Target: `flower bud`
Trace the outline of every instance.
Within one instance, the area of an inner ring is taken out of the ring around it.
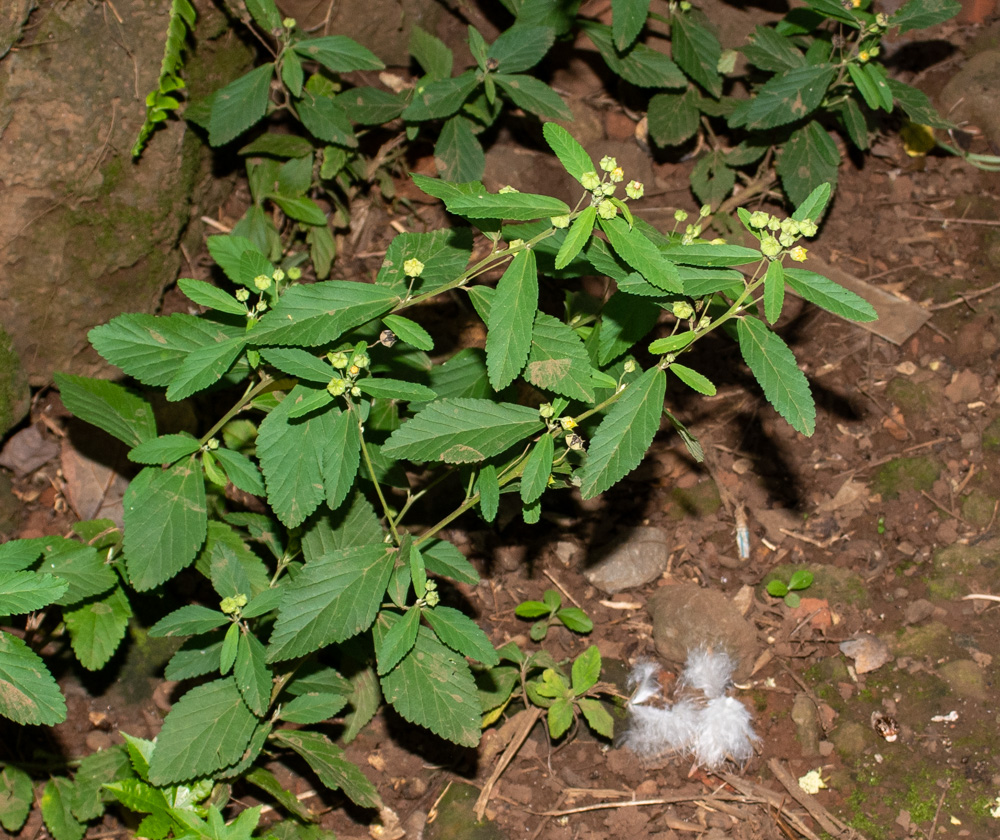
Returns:
[[[302,278],[302,272],[300,268],[296,267],[290,267],[287,272],[287,277],[292,281],[296,281]]]
[[[498,194],[508,194],[517,193],[520,191],[509,184],[499,189]]]
[[[539,406],[539,414],[542,419],[548,419],[554,416],[554,408],[551,403],[545,403]]]
[[[796,246],[790,250],[789,255],[792,260],[800,262],[806,261],[807,257],[807,249],[801,246]]]
[[[633,373],[636,369],[636,362],[632,359],[626,359],[623,365],[623,369],[625,373]]]
[[[425,267],[423,263],[418,259],[412,258],[405,261],[403,266],[406,276],[415,278],[421,275]]]
[[[707,218],[711,213],[711,206],[707,204],[703,204],[699,210],[699,218]]]
[[[624,178],[624,171],[620,166],[616,166],[609,174],[609,178],[612,182],[617,183],[621,182]]]
[[[589,191],[595,190],[600,184],[600,177],[595,171],[588,171],[581,176],[581,183],[583,187]]]
[[[566,431],[570,431],[577,427],[577,423],[574,418],[570,417],[560,417],[558,421],[562,429]]]
[[[262,274],[256,276],[253,280],[255,288],[260,291],[266,291],[272,284],[271,278]]]
[[[347,383],[344,379],[337,377],[331,379],[327,386],[327,389],[331,396],[337,397],[343,395],[347,389]]]
[[[674,220],[680,223],[685,221],[688,217],[688,213],[681,209],[679,209],[674,212]]]
[[[780,228],[782,232],[795,236],[800,235],[800,225],[798,221],[790,218],[786,218],[781,221]]]
[[[672,309],[674,316],[681,320],[685,320],[694,316],[694,308],[688,301],[682,300],[673,302]]]
[[[238,301],[242,302],[246,302],[249,298],[249,291],[244,288],[240,288],[235,291],[235,296]]]
[[[273,272],[273,280],[277,283],[281,283],[285,278],[285,272],[280,268],[276,268]]]
[[[750,215],[749,222],[750,226],[756,229],[762,229],[767,226],[770,216],[766,212],[760,211],[755,211]]]
[[[609,220],[615,218],[618,212],[618,209],[609,199],[605,198],[598,204],[597,209],[598,214],[602,219]]]
[[[807,238],[810,238],[816,235],[818,228],[816,224],[811,220],[807,219],[799,222],[799,230],[801,235]]]
[[[798,237],[784,232],[781,232],[778,237],[778,242],[785,248],[790,248],[794,244]]]
[[[611,173],[617,166],[617,162],[615,158],[607,155],[601,158],[600,165],[601,170]]]
[[[356,385],[351,388],[350,392],[352,396],[356,397],[356,398],[361,396],[361,389]]]
[[[346,353],[341,351],[342,352],[332,352],[328,354],[328,360],[335,369],[341,370],[347,367],[349,359]]]
[[[381,331],[379,338],[379,343],[383,346],[390,348],[397,343],[398,339],[394,332],[388,328]]]
[[[631,199],[637,200],[643,197],[644,191],[644,185],[640,182],[636,180],[631,180],[626,186],[626,195]]]
[[[550,217],[550,224],[557,229],[564,229],[569,227],[570,221],[569,215],[562,215],[558,216]]]
[[[364,369],[368,367],[370,363],[370,356],[366,353],[362,352],[355,355],[352,361],[352,370],[355,366],[361,369]]]
[[[296,20],[291,17],[285,17],[282,21],[282,26],[285,28],[290,30],[295,28],[296,24]]]
[[[772,258],[778,255],[781,251],[782,247],[778,241],[771,235],[767,235],[761,240],[760,249],[762,254],[768,258]]]

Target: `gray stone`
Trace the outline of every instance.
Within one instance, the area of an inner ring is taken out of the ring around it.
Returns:
[[[653,636],[658,653],[667,660],[679,664],[685,661],[690,650],[700,647],[722,648],[738,663],[733,676],[739,681],[748,678],[759,650],[755,626],[743,617],[736,606],[720,592],[703,589],[692,583],[663,587],[651,597],[647,606],[652,618]]]
[[[993,146],[1000,140],[1000,113],[996,106],[996,93],[1000,86],[1000,50],[986,50],[970,58],[952,77],[939,96],[942,114],[960,125],[967,121],[982,131]]]
[[[603,557],[585,571],[584,575],[591,584],[608,593],[612,593],[645,585],[655,580],[666,570],[669,557],[669,537],[665,530],[654,527],[636,527],[627,532]]]
[[[808,756],[817,756],[820,751],[819,745],[821,732],[818,712],[815,703],[804,693],[799,692],[794,699],[791,712],[791,717],[796,729],[796,733],[803,755]]]

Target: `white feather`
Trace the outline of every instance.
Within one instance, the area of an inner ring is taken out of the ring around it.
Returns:
[[[629,706],[641,705],[648,700],[659,697],[661,693],[661,685],[658,678],[660,669],[659,665],[652,660],[646,659],[637,662],[630,674],[627,681],[627,686],[631,691]]]
[[[701,710],[692,701],[682,701],[669,708],[662,708],[638,706],[630,708],[629,726],[620,741],[620,746],[625,746],[641,757],[656,758],[677,752],[686,753],[691,749],[697,734],[697,726]]]
[[[746,707],[736,699],[724,696],[712,699],[701,711],[695,739],[692,745],[692,753],[698,764],[709,769],[719,768],[728,760],[744,765],[753,755],[753,745],[759,739],[752,727],[751,716]]]
[[[680,684],[702,691],[708,699],[713,699],[724,696],[730,685],[735,663],[726,652],[713,652],[700,648],[689,652],[686,664],[680,678]]]

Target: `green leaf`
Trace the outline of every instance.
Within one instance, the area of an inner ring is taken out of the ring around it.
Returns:
[[[309,692],[298,696],[282,705],[280,715],[281,719],[291,723],[314,724],[326,721],[333,717],[347,705],[347,697],[339,694]]]
[[[149,766],[149,782],[159,786],[178,783],[201,776],[206,776],[240,761],[257,727],[258,718],[245,706],[233,679],[219,679],[191,689],[170,709],[161,728]]]
[[[399,620],[392,621],[386,632],[377,636],[376,655],[379,676],[382,676],[393,669],[399,662],[413,647],[415,643],[420,622],[421,610],[417,608],[411,608],[401,617],[392,615]]]
[[[461,657],[438,641],[430,630],[420,626],[414,647],[393,670],[382,678],[381,685],[386,699],[404,719],[427,728],[441,737],[463,746],[474,747],[480,742],[480,712],[476,686],[468,665]],[[388,631],[380,622],[375,625],[376,647],[379,642],[378,636]]]
[[[845,129],[851,142],[858,148],[863,151],[867,150],[870,146],[868,121],[854,97],[846,97],[839,113]]]
[[[245,317],[247,311],[246,306],[231,295],[215,286],[200,280],[188,278],[180,278],[177,282],[180,289],[188,298],[197,304],[230,314]]]
[[[682,94],[657,94],[650,100],[647,114],[650,137],[660,146],[676,146],[686,141],[696,133],[699,127],[701,114],[697,106],[697,95],[692,88]]]
[[[316,138],[328,143],[349,148],[356,148],[358,144],[352,125],[344,108],[337,102],[327,97],[304,91],[304,97],[297,102],[299,116],[303,125]]]
[[[831,184],[825,183],[816,187],[796,209],[791,218],[797,221],[811,220],[816,221],[822,217],[832,192]]]
[[[773,77],[758,90],[746,113],[746,127],[752,129],[768,129],[800,120],[818,108],[836,74],[836,67],[826,63],[795,68]]]
[[[340,413],[333,422],[325,439],[326,446],[322,464],[322,472],[327,504],[331,510],[336,510],[344,502],[354,482],[360,462],[361,436],[356,412],[353,410]]]
[[[490,47],[486,58],[497,61],[496,72],[508,74],[525,72],[542,60],[554,41],[556,32],[551,27],[531,26],[518,23],[501,34]]]
[[[134,776],[127,751],[123,746],[116,745],[90,754],[81,761],[74,778],[75,789],[72,810],[75,817],[85,823],[104,815],[106,795],[103,785]]]
[[[190,604],[181,607],[156,622],[148,631],[151,637],[175,637],[202,634],[229,623],[229,618],[222,612],[197,604]]]
[[[261,350],[261,355],[264,360],[284,373],[311,382],[321,383],[325,386],[336,374],[329,362],[316,356],[308,351],[295,347],[269,347]]]
[[[446,540],[434,540],[428,548],[425,544],[420,550],[425,564],[426,570],[440,576],[448,577],[454,580],[476,586],[481,580],[475,568],[453,544]]]
[[[392,433],[382,451],[393,458],[404,458],[417,461],[437,460],[449,463],[470,463],[484,460],[500,453],[516,443],[538,432],[543,427],[536,410],[518,405],[478,399],[451,399],[434,402]]]
[[[87,602],[73,609],[64,612],[63,617],[70,634],[72,648],[79,662],[89,670],[99,670],[107,663],[118,648],[124,636],[133,613],[126,595],[120,586],[116,586],[111,592],[104,596]]]
[[[591,39],[600,52],[609,69],[615,74],[631,84],[644,88],[682,88],[687,86],[688,82],[678,66],[665,55],[641,43],[637,43],[626,52],[620,53],[614,48],[612,28],[595,22],[579,20],[580,27]]]
[[[273,662],[305,655],[332,643],[344,641],[369,627],[374,619],[394,564],[392,551],[382,544],[351,547],[329,552],[305,565],[292,583],[286,585],[277,620],[269,642],[268,661]]]
[[[434,149],[435,163],[442,178],[457,182],[474,180],[482,177],[485,165],[485,154],[473,131],[473,123],[463,116],[455,115],[446,121],[441,129]]]
[[[263,155],[286,159],[307,157],[313,153],[314,148],[311,142],[305,138],[298,135],[265,133],[255,139],[240,149],[238,154],[246,156]]]
[[[213,337],[212,342],[193,351],[184,358],[168,387],[165,397],[170,401],[179,401],[218,382],[244,350],[246,339],[242,336],[232,337],[220,329]]]
[[[282,26],[282,15],[272,0],[246,0],[245,5],[256,23],[266,32],[273,34],[273,30],[280,30]]]
[[[497,85],[517,106],[537,116],[552,119],[573,119],[572,112],[563,100],[552,88],[530,75],[504,75],[498,74],[493,77]]]
[[[649,352],[657,355],[675,352],[687,346],[693,342],[697,335],[694,331],[687,331],[662,338],[651,342],[648,348]]]
[[[671,49],[673,58],[686,74],[700,84],[710,94],[717,99],[722,95],[722,78],[717,69],[722,52],[721,44],[709,27],[708,19],[702,14],[692,10],[686,13],[674,14],[671,19]]]
[[[877,320],[877,313],[870,303],[859,296],[822,275],[808,270],[787,268],[784,272],[786,284],[802,298],[844,318],[855,321],[868,322]]]
[[[240,285],[252,285],[253,277],[260,273],[271,276],[274,270],[268,270],[269,263],[264,255],[251,240],[243,236],[231,235],[210,235],[207,240],[207,246],[211,256],[231,281]],[[249,274],[244,272],[244,256],[247,252],[265,271],[256,270]]]
[[[374,397],[412,402],[424,402],[436,399],[437,395],[433,390],[420,384],[382,377],[373,377],[358,380],[357,385],[362,392]]]
[[[515,615],[524,618],[535,618],[552,614],[554,608],[550,605],[539,601],[529,600],[520,603],[515,608]]]
[[[571,328],[557,319],[539,311],[535,316],[531,340],[531,346],[524,378],[538,387],[567,397],[588,401],[593,400],[593,388],[590,378],[591,367],[589,358],[581,340]]]
[[[577,701],[580,709],[590,728],[598,734],[611,740],[614,735],[614,719],[605,707],[598,700],[590,698],[582,698]]]
[[[604,306],[598,341],[598,363],[605,366],[628,350],[648,333],[656,323],[662,310],[655,304],[642,298],[627,294],[615,293]]]
[[[21,571],[31,566],[43,551],[44,541],[40,538],[13,540],[6,543],[0,544],[0,571]]]
[[[196,563],[197,570],[211,580],[212,586],[220,598],[235,597],[242,594],[252,598],[269,590],[271,574],[259,556],[248,548],[242,535],[225,523],[212,520],[209,524],[205,545]],[[255,538],[262,539],[253,533],[254,528],[247,528]],[[243,614],[248,617],[248,607]]]
[[[124,550],[129,578],[133,587],[140,591],[151,589],[171,578],[191,563],[205,539],[207,531],[207,514],[204,482],[200,468],[193,457],[175,464],[165,471],[146,466],[131,483],[124,495]]]
[[[128,454],[129,460],[135,463],[150,465],[159,464],[170,464],[184,457],[199,451],[200,447],[199,441],[187,434],[168,434],[144,442],[134,447]]]
[[[105,564],[102,556],[94,546],[81,544],[73,540],[56,537],[44,538],[45,555],[42,567],[46,572],[64,580],[68,585],[66,592],[58,599],[58,603],[64,605],[76,604],[85,599],[104,593],[117,584],[117,578],[110,566]]]
[[[464,348],[442,365],[433,367],[429,375],[432,389],[438,394],[439,398],[484,398],[492,393],[488,379],[484,352],[476,348]]]
[[[66,374],[56,373],[54,378],[64,404],[76,417],[100,428],[130,446],[135,446],[156,436],[155,420],[150,405],[124,386],[104,380]]]
[[[266,664],[266,652],[264,646],[252,633],[242,632],[239,638],[234,667],[234,677],[236,685],[245,704],[256,716],[263,716],[269,707],[272,682],[271,674]]]
[[[552,739],[557,739],[566,733],[572,724],[573,720],[573,709],[571,704],[565,697],[558,697],[549,708],[547,714],[547,722],[550,735]]]
[[[269,101],[269,86],[274,73],[274,63],[268,62],[250,71],[216,92],[213,96],[208,128],[209,132],[209,141],[212,146],[219,146],[230,142],[264,117]]]
[[[414,24],[410,29],[409,52],[417,61],[431,79],[444,79],[451,76],[453,64],[453,55],[450,49],[438,38],[422,29],[419,25]]]
[[[430,609],[425,609],[422,614],[439,639],[450,648],[463,655],[478,661],[489,667],[499,664],[499,658],[488,637],[478,624],[458,610],[444,606],[437,606]]]
[[[315,823],[319,818],[300,803],[295,794],[285,789],[271,771],[261,767],[254,767],[244,776],[244,780],[267,793],[274,799],[291,815],[300,823]]]
[[[418,86],[411,104],[401,113],[405,121],[416,122],[447,118],[456,112],[465,102],[468,97],[480,84],[474,72],[469,70],[454,78],[444,78]]]
[[[565,128],[554,122],[548,122],[543,125],[543,134],[546,141],[567,172],[579,182],[585,173],[597,171],[589,155],[584,148]]]
[[[683,382],[694,390],[707,396],[714,396],[716,393],[716,388],[712,382],[706,377],[693,369],[677,363],[672,363],[669,369],[672,372]]]
[[[516,221],[525,221],[554,216],[567,215],[571,209],[561,200],[549,196],[518,192],[501,194],[488,193],[482,190],[470,195],[462,194],[445,198],[446,207],[451,212],[471,219],[504,219]],[[527,251],[519,252],[518,256],[531,252]]]
[[[624,51],[635,41],[645,24],[649,9],[649,0],[612,0],[611,6],[612,12],[612,29],[615,48],[620,52]]]
[[[890,78],[888,83],[896,102],[911,120],[916,123],[946,130],[955,127],[953,123],[943,119],[939,114],[925,93],[914,87]]]
[[[518,376],[525,366],[531,346],[532,326],[538,304],[538,281],[535,255],[532,250],[526,249],[517,253],[498,282],[494,304],[491,309],[486,343],[487,365],[490,382],[495,391],[499,391],[506,387]]]
[[[325,226],[327,222],[326,214],[313,200],[307,197],[287,197],[272,193],[266,196],[278,206],[285,215],[292,219],[314,226]]]
[[[8,763],[0,772],[0,824],[8,833],[15,833],[21,830],[33,803],[33,789],[31,779],[24,771]]]
[[[302,58],[316,61],[335,73],[341,73],[359,70],[382,70],[386,67],[373,53],[349,37],[335,35],[298,41],[293,48]]]
[[[705,155],[698,160],[691,172],[690,179],[694,193],[702,203],[717,207],[731,192],[735,183],[736,175],[735,171],[727,165],[726,153],[720,150],[716,150]]]
[[[54,840],[81,840],[86,830],[86,826],[76,819],[72,812],[72,806],[75,795],[75,785],[68,779],[61,777],[54,777],[47,782],[43,790],[40,803],[42,817]]]
[[[546,433],[542,435],[530,453],[525,463],[521,481],[520,493],[523,504],[529,505],[538,500],[547,488],[551,473],[554,454],[554,441],[551,435]]]
[[[309,285],[292,286],[281,298],[275,308],[266,313],[250,335],[250,340],[259,346],[289,344],[300,347],[316,346],[334,341],[347,331],[383,315],[400,301],[393,291],[381,286],[357,282],[339,281],[326,281]]]
[[[768,593],[775,597],[784,597],[789,591],[785,583],[780,580],[775,579],[770,581],[767,585],[766,590],[767,588]]]
[[[864,65],[864,72],[873,85],[876,92],[879,104],[884,111],[891,113],[893,109],[893,97],[891,89],[888,84],[888,77],[885,68],[878,64],[871,63]]]
[[[235,623],[231,623],[227,629],[220,654],[220,671],[222,675],[227,675],[233,666],[236,659],[240,633],[239,627]]]
[[[224,468],[228,478],[236,488],[255,496],[264,496],[266,492],[259,468],[243,454],[221,447],[211,452]]]
[[[58,686],[41,658],[36,654],[21,640],[8,632],[0,631],[0,715],[22,724],[53,725],[63,722],[66,718],[66,705]]]
[[[797,431],[810,437],[815,430],[815,407],[806,378],[797,365],[794,355],[781,338],[772,332],[760,321],[749,315],[737,321],[739,346],[744,359],[771,404]]]
[[[797,205],[804,202],[811,192],[824,185],[836,185],[840,156],[835,143],[824,128],[816,121],[811,121],[806,125],[795,131],[785,144],[778,159],[776,167],[786,193],[791,201]]]
[[[314,732],[281,730],[273,736],[277,743],[291,749],[303,758],[317,776],[322,784],[330,790],[342,790],[352,802],[364,808],[376,809],[381,808],[382,802],[376,789],[353,763],[346,759],[342,750],[322,735]]]
[[[773,73],[778,73],[804,65],[806,61],[800,50],[795,47],[791,39],[781,34],[772,26],[758,25],[750,36],[747,44],[740,48],[749,62],[760,69]]]
[[[407,318],[397,315],[387,315],[382,320],[386,327],[391,330],[398,338],[416,348],[425,351],[431,351],[434,347],[433,339],[430,335],[421,325]]]
[[[579,473],[581,479],[580,492],[584,499],[592,498],[607,489],[636,467],[641,461],[658,430],[666,385],[666,373],[654,366],[628,386],[618,401],[613,405],[596,430],[591,440],[586,462]]]
[[[636,226],[630,228],[623,218],[617,217],[610,219],[600,219],[599,223],[615,252],[650,283],[665,290],[678,293],[682,292],[676,266],[668,260],[645,234]]]
[[[731,244],[715,244],[702,240],[686,244],[672,244],[663,248],[664,254],[672,261],[679,264],[704,267],[719,267],[743,265],[758,263],[762,258],[759,250]]]
[[[344,109],[351,121],[364,125],[382,125],[398,117],[406,107],[406,102],[401,96],[379,88],[364,86],[351,89],[339,95],[336,100]]]
[[[813,584],[814,576],[811,571],[804,569],[797,569],[792,574],[787,585],[789,590],[804,590]]]
[[[763,294],[765,316],[770,324],[774,324],[780,316],[783,308],[785,285],[783,268],[780,261],[774,260],[769,263],[764,279],[764,296]]]
[[[475,488],[480,497],[480,513],[487,522],[494,522],[498,511],[500,490],[495,467],[490,463],[481,468]]]
[[[580,633],[591,633],[594,627],[592,620],[586,614],[583,610],[577,607],[567,607],[558,610],[556,613],[556,618],[572,631]]]
[[[592,205],[585,208],[575,220],[567,233],[555,259],[555,269],[565,268],[579,253],[590,239],[596,219],[596,208]]]
[[[880,107],[881,99],[879,92],[875,85],[874,81],[865,71],[865,66],[852,63],[847,66],[849,74],[857,89],[870,109],[876,110]],[[891,111],[891,102],[889,110]]]
[[[44,574],[33,571],[0,571],[0,615],[19,615],[40,609],[58,600],[66,591],[69,583],[51,574]]]
[[[583,695],[599,681],[602,666],[600,653],[596,645],[591,645],[574,660],[572,667],[572,689],[575,695]]]
[[[412,284],[414,293],[421,294],[432,292],[446,286],[453,286],[456,277],[462,273],[468,263],[472,248],[472,233],[466,228],[436,230],[429,233],[406,233],[396,236],[390,244],[376,281],[380,285],[390,286],[402,298]],[[419,278],[413,280],[405,276],[405,262],[415,258],[425,265]],[[444,184],[447,182],[431,180],[435,184]]]
[[[961,11],[961,4],[955,0],[910,0],[889,17],[889,27],[899,27],[899,35],[914,29],[924,29],[950,19]]]

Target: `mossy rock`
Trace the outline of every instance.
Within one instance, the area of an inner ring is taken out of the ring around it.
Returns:
[[[887,639],[891,652],[897,656],[906,656],[916,658],[929,658],[935,660],[955,655],[959,650],[953,643],[951,629],[940,622],[932,621],[924,624],[902,628],[892,637]]]
[[[507,840],[507,835],[495,823],[485,820],[477,821],[473,810],[480,793],[479,789],[468,783],[456,782],[451,784],[436,805],[437,817],[432,821],[428,821],[423,834],[426,840]]]
[[[30,405],[30,391],[27,377],[16,351],[13,349],[9,335],[0,326],[0,438],[27,416]]]
[[[718,511],[721,506],[721,498],[717,487],[714,481],[707,479],[690,488],[674,488],[671,492],[671,498],[674,503],[674,507],[669,514],[670,518],[678,520],[686,516],[703,517],[712,515]]]
[[[940,403],[943,397],[944,385],[938,378],[930,378],[925,381],[918,381],[905,377],[897,377],[889,382],[885,393],[892,401],[903,412],[904,416],[924,414],[934,406]]]
[[[997,500],[996,498],[979,489],[974,489],[960,501],[960,511],[963,519],[980,528],[986,527],[992,520]]]
[[[941,467],[937,462],[928,457],[902,457],[890,461],[882,465],[876,472],[872,482],[872,490],[886,499],[897,499],[901,492],[909,490],[918,491],[930,491],[940,475]]]
[[[951,600],[962,596],[979,587],[988,587],[994,583],[1000,573],[1000,538],[994,538],[974,546],[958,544],[939,549],[933,555],[931,569],[926,578],[929,597]]]
[[[826,598],[832,604],[847,604],[863,609],[869,605],[870,599],[866,583],[863,578],[846,569],[830,566],[822,566],[784,564],[776,567],[763,578],[758,591],[761,598],[765,600],[774,599],[766,591],[767,585],[773,580],[779,579],[786,584],[794,572],[804,568],[812,572],[814,576],[813,583],[806,589],[797,592],[801,597]]]
[[[1000,451],[1000,416],[991,421],[983,431],[981,437],[982,445],[984,449],[991,451]]]

